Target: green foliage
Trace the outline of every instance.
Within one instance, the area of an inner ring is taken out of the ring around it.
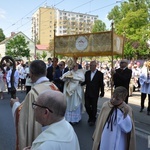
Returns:
[[[2,29],[0,27],[0,42],[4,40],[5,38],[5,36]]]
[[[125,54],[126,58],[131,59],[134,57],[134,51],[135,51],[132,46],[131,43],[133,42],[126,42],[126,43],[124,47],[124,56]]]
[[[41,59],[42,58],[41,54],[37,52],[36,55],[36,59]]]
[[[22,57],[26,57],[29,58],[30,56],[30,49],[28,47],[29,41],[26,41],[24,37],[20,35],[17,36],[10,40],[9,41],[6,45],[6,51],[7,49],[6,54],[7,55],[12,56],[14,58]]]
[[[47,55],[47,54],[44,50],[41,56],[44,61],[45,59]]]
[[[140,58],[140,57],[148,55],[150,53],[150,49],[148,47],[147,42],[150,38],[150,10],[149,12],[150,6],[150,1],[148,0],[131,0],[123,2],[122,2],[120,8],[119,6],[115,6],[108,15],[108,19],[114,21],[115,27],[115,31],[117,34],[124,35],[126,38],[127,39],[125,43],[124,52],[124,56],[127,57],[135,57]]]
[[[65,57],[62,55],[56,55],[57,58],[61,60],[62,59]]]
[[[96,20],[92,29],[92,30],[93,33],[97,32],[106,31],[106,27],[105,23],[100,20]]]

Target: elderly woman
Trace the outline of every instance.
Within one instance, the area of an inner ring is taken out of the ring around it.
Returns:
[[[64,81],[65,81],[63,93],[65,94],[67,103],[67,108],[66,112],[65,117],[67,121],[73,124],[78,123],[81,119],[82,108],[83,94],[83,90],[80,83],[84,81],[85,79],[84,75],[84,71],[82,69],[78,69],[78,64],[76,63],[74,63],[72,70],[67,72],[64,74],[63,75],[61,79]]]

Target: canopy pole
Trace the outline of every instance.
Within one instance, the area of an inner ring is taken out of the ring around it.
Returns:
[[[123,34],[123,42],[122,55],[122,59],[124,59],[124,51],[125,39],[125,34]]]
[[[114,48],[113,44],[114,38],[114,24],[112,21],[111,25],[112,29],[111,30],[111,69],[115,68],[114,67],[113,60],[114,62],[114,56],[113,58],[114,52]],[[113,82],[113,74],[111,71],[111,97],[112,99],[113,89],[113,85],[114,87]]]
[[[53,57],[55,58],[55,32],[56,32],[55,28],[54,28],[54,51],[53,51]],[[55,26],[54,26],[55,27]]]

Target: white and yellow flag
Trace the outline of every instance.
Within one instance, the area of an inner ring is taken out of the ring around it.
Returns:
[[[55,54],[67,56],[71,57],[75,56],[79,57],[92,56],[105,56],[118,55],[122,55],[123,53],[123,37],[116,35],[118,34],[113,33],[113,37],[111,31],[108,31],[106,32],[91,33],[76,35],[71,35],[55,36]],[[113,48],[112,46],[113,44]]]

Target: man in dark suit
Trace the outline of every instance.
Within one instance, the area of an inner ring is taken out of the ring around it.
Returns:
[[[85,73],[85,81],[80,85],[86,85],[85,96],[85,107],[89,117],[88,122],[90,126],[94,125],[96,120],[97,110],[97,105],[99,94],[99,93],[101,90],[100,97],[103,97],[104,95],[104,86],[103,77],[103,73],[97,70],[96,67],[96,61],[91,61],[90,64],[90,70]]]
[[[64,83],[65,82],[61,80],[60,77],[69,70],[67,67],[65,69],[65,62],[63,61],[61,61],[58,66],[59,66],[59,69],[56,70],[54,75],[53,80],[55,84],[59,89],[62,93],[63,91]]]
[[[47,68],[47,78],[50,80],[48,81],[53,81],[53,77],[56,70],[60,68],[59,67],[57,64],[58,64],[58,58],[55,57],[54,59],[53,57],[52,64],[51,66]]]
[[[112,70],[113,78],[113,83],[115,88],[119,86],[121,86],[125,87],[128,91],[128,96],[126,98],[125,102],[128,103],[129,91],[129,85],[132,74],[132,70],[127,68],[128,64],[128,60],[124,59],[120,61],[120,68],[116,69],[117,70]]]

